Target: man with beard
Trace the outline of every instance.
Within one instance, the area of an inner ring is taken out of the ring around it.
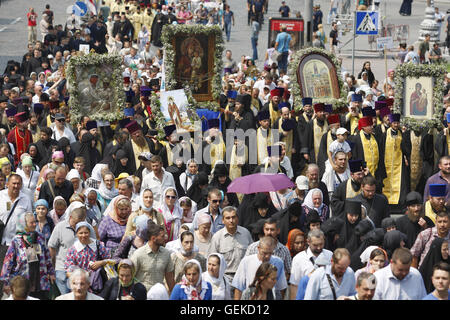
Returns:
[[[422,196],[418,192],[412,191],[407,195],[406,200],[406,204],[407,208],[405,214],[397,219],[396,220],[396,228],[407,236],[407,240],[405,242],[405,247],[410,248],[412,247],[419,233],[432,225],[432,221],[424,215],[423,211],[423,207]]]
[[[434,225],[436,221],[436,214],[441,211],[446,211],[445,204],[446,190],[447,184],[430,184],[429,187],[429,192],[428,201],[425,202],[425,216],[431,220]]]
[[[107,143],[104,149],[103,158],[110,156],[110,154],[113,150],[113,148],[117,146],[123,149],[124,144],[128,141],[129,137],[129,133],[124,131],[120,131],[115,133],[113,140]]]
[[[354,271],[349,267],[351,259],[349,251],[344,248],[339,248],[335,250],[331,259],[331,264],[317,270],[311,275],[306,288],[304,300],[337,300],[338,297],[343,296],[350,296],[356,294],[355,287],[355,280]]]
[[[390,127],[382,136],[379,142],[380,158],[380,162],[385,169],[382,176],[379,177],[383,179],[383,186],[382,193],[388,198],[390,209],[392,213],[397,213],[401,212],[404,206],[405,199],[410,190],[409,164],[407,160],[411,150],[408,149],[403,138],[403,134],[400,129],[400,114],[389,114],[390,123]]]
[[[215,165],[218,160],[224,160],[226,155],[226,148],[220,128],[219,130],[220,120],[218,119],[208,119],[208,129],[206,138],[202,142],[203,162],[200,166],[201,170],[210,175],[211,170]]]
[[[299,151],[304,160],[301,160],[302,163],[306,163],[310,160],[309,155],[308,144],[310,131],[308,130],[309,124],[313,119],[314,115],[314,111],[312,105],[313,99],[307,97],[302,99],[303,109],[301,110],[301,114],[296,117],[297,123],[297,129],[301,147]],[[304,167],[299,164],[298,167]],[[299,174],[302,172],[298,172],[298,176]]]
[[[307,275],[313,271],[315,262],[318,256],[321,254],[329,261],[330,261],[334,253],[324,248],[325,242],[325,236],[322,230],[312,230],[308,233],[307,238],[308,248],[294,256],[292,263],[291,273],[289,281],[290,289],[290,299],[294,301],[297,294],[298,285],[303,277]],[[350,257],[349,262],[350,264]]]
[[[344,181],[350,178],[350,171],[347,165],[348,164],[346,153],[342,151],[335,152],[333,159],[335,166],[336,164],[336,169],[331,168],[331,170],[327,170],[324,174],[322,178],[321,182],[325,183],[327,189],[330,197],[331,197],[336,188]]]
[[[328,124],[324,110],[325,106],[323,103],[315,103],[314,106],[315,117],[313,117],[308,126],[308,133],[307,135],[308,139],[307,143],[309,154],[309,163],[317,163],[317,159],[318,157],[320,144],[322,137],[328,130]]]
[[[38,121],[36,113],[31,113],[30,116],[30,121],[28,127],[32,135],[32,141],[38,141],[38,140],[40,136],[40,128],[38,125]]]
[[[376,181],[374,177],[369,175],[362,179],[361,186],[361,193],[352,199],[357,201],[361,203],[361,205],[365,207],[366,211],[366,215],[374,224],[376,228],[380,228],[382,220],[390,216],[388,203],[386,197],[382,194],[376,194]]]
[[[306,172],[306,177],[308,178],[308,182],[309,190],[316,188],[318,188],[322,191],[323,197],[323,203],[325,203],[328,207],[330,203],[329,193],[326,184],[322,181],[319,180],[319,168],[316,164],[312,163],[309,163]]]
[[[95,147],[99,152],[99,153],[102,157],[103,153],[103,147],[104,143],[102,140],[101,134],[100,133],[98,129],[97,121],[88,121],[86,124],[86,129],[93,135],[96,142],[95,143]]]
[[[280,87],[276,87],[270,91],[270,94],[269,101],[263,105],[263,110],[268,110],[270,114],[271,126],[273,126],[276,120],[279,118],[280,114],[279,103],[281,102],[283,94],[284,94],[284,88]]]
[[[32,142],[32,136],[31,131],[27,129],[29,121],[27,112],[21,112],[15,115],[16,126],[13,130],[9,132],[7,137],[7,141],[13,145],[15,149],[15,167],[21,160],[21,155],[27,151],[28,147]]]
[[[369,173],[367,168],[363,168],[362,160],[349,160],[350,175],[350,179],[342,182],[335,190],[331,198],[331,206],[332,215],[336,216],[344,213],[345,204],[345,200],[357,196],[361,191],[361,184],[364,177]]]
[[[352,149],[352,158],[356,159],[360,159],[364,161],[369,171],[373,176],[378,177],[379,173],[378,171],[379,165],[379,152],[378,143],[373,133],[373,121],[372,117],[361,117],[358,122],[358,128],[359,132],[355,133],[355,135],[351,136],[349,140],[350,140],[354,143],[354,147]],[[381,185],[379,189],[381,192]],[[380,168],[382,171],[382,166]]]
[[[59,196],[63,197],[66,203],[70,203],[70,198],[74,192],[73,184],[65,178],[67,173],[65,167],[58,167],[55,173],[55,177],[44,182],[41,186],[38,199],[44,199],[48,202],[49,206],[49,210],[53,209],[53,201],[55,197]]]
[[[296,152],[300,149],[299,145],[299,141],[298,132],[294,129],[296,129],[297,125],[296,121],[290,117],[291,112],[290,109],[289,104],[285,102],[280,102],[279,107],[281,110],[281,117],[277,118],[273,125],[273,129],[279,129],[279,141],[284,142],[286,146],[286,155],[292,163],[296,163],[295,158]]]
[[[223,131],[225,134],[225,130],[230,122],[232,115],[234,111],[237,95],[237,91],[233,90],[228,90],[226,96],[227,94],[227,102],[228,102],[223,110],[223,116],[221,116],[222,122],[222,123],[226,124],[224,126]]]
[[[390,111],[389,107],[384,107],[379,110],[379,118],[378,123],[380,123],[376,125],[374,129],[374,133],[375,137],[377,140],[379,142],[383,134],[389,129],[390,125],[389,116],[391,112]]]
[[[340,116],[337,114],[330,114],[327,119],[328,125],[328,132],[324,133],[321,138],[319,146],[319,150],[317,156],[317,163],[319,167],[319,178],[321,178],[325,171],[325,162],[329,159],[328,154],[331,143],[337,139],[337,131],[340,127]]]
[[[122,12],[119,23],[118,28],[118,33],[120,36],[122,42],[126,40],[131,41],[133,35],[135,31],[132,24],[126,16],[126,14]]]
[[[6,108],[5,112],[7,119],[6,124],[2,126],[6,131],[6,134],[9,134],[9,132],[13,132],[12,131],[16,125],[15,116],[17,114],[17,110],[13,105],[9,104],[7,110]]]
[[[176,126],[174,125],[164,126],[165,136],[166,140],[158,141],[162,146],[160,150],[159,154],[162,159],[164,168],[175,165],[177,158],[184,162],[191,158],[193,155],[193,149],[191,145],[186,141],[182,140],[184,138],[177,134]],[[191,146],[191,148],[188,147]]]
[[[43,99],[45,100],[40,100],[41,102],[44,106],[44,110],[43,119],[41,123],[40,122],[41,127],[53,127],[51,126],[55,124],[55,115],[60,112],[59,111],[59,101],[53,100],[51,100],[45,101],[46,98]],[[45,94],[41,94],[41,99],[44,95]]]
[[[160,40],[162,31],[162,27],[165,25],[166,21],[164,14],[163,14],[159,8],[158,7],[156,16],[154,17],[151,29],[151,43],[156,46],[158,47],[162,47],[162,44]]]
[[[143,284],[146,288],[148,290],[157,283],[164,283],[165,279],[170,292],[173,288],[175,284],[174,277],[174,265],[172,260],[170,251],[165,248],[164,249],[166,233],[164,227],[156,224],[150,219],[148,221],[148,234],[149,240],[145,245],[137,249],[130,258],[135,267],[136,275],[136,279]]]
[[[253,113],[250,109],[251,100],[251,96],[247,94],[239,94],[236,98],[234,109],[232,113],[229,117],[229,121],[226,124],[227,129],[231,129],[235,130],[240,129],[244,130],[244,132],[248,129],[255,129],[256,127],[254,118]]]
[[[267,147],[274,143],[273,131],[270,127],[270,114],[268,110],[258,112],[258,117],[259,127],[256,132],[257,146],[257,165],[261,165],[268,155],[267,151]]]
[[[450,156],[446,155],[446,156],[441,157],[438,164],[439,172],[429,177],[426,183],[423,195],[424,195],[424,202],[428,199],[430,193],[429,188],[430,184],[446,184],[446,203],[450,198],[450,189],[448,185],[450,182]]]
[[[52,129],[47,127],[45,127],[41,129],[40,136],[40,140],[36,141],[36,145],[38,153],[37,158],[42,160],[38,163],[39,168],[41,168],[50,162],[52,151],[52,147],[56,147],[58,145],[57,141],[51,138],[51,137],[53,133]]]
[[[153,141],[143,135],[142,129],[140,125],[134,120],[125,126],[131,136],[131,140],[126,142],[123,148],[127,155],[129,160],[128,162],[131,168],[131,171],[134,172],[140,167],[139,155],[144,152],[149,152],[153,154],[157,153],[156,147],[157,147]]]

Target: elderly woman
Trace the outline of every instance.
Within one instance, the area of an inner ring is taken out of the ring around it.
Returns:
[[[33,162],[31,157],[24,157],[21,162],[22,169],[18,169],[17,172],[22,178],[22,190],[29,199],[33,202],[37,184],[39,176],[39,172],[33,170]]]
[[[318,213],[322,222],[323,222],[329,218],[329,209],[327,205],[323,203],[323,194],[321,190],[317,188],[308,191],[308,193],[306,196],[302,205],[302,207],[306,216],[313,210],[316,210]]]
[[[39,199],[34,203],[35,209],[35,213],[34,213],[37,222],[36,227],[36,231],[42,234],[45,240],[45,244],[47,244],[53,231],[55,225],[52,219],[48,214],[48,202],[44,199]]]
[[[148,224],[153,222],[145,215],[137,216],[135,224],[136,226],[135,232],[131,235],[125,235],[122,239],[119,245],[115,251],[113,257],[117,264],[121,259],[125,259],[131,257],[134,251],[146,244],[148,240]]]
[[[148,188],[143,190],[140,196],[140,206],[139,210],[132,212],[129,217],[128,220],[125,233],[125,236],[130,236],[135,234],[136,226],[136,219],[144,214],[148,219],[150,219],[157,224],[165,227],[165,221],[163,215],[158,211],[153,208],[153,192]]]
[[[207,252],[211,242],[212,237],[211,228],[211,218],[209,214],[205,213],[198,213],[197,224],[198,222],[198,229],[194,231],[194,243],[199,249],[199,253],[206,256]]]
[[[163,195],[163,200],[161,205],[157,210],[163,215],[165,222],[165,227],[168,237],[167,241],[176,240],[178,236],[178,232],[181,224],[181,220],[183,215],[183,211],[178,204],[177,200],[178,196],[177,192],[175,188],[169,187],[164,190]]]
[[[112,172],[108,172],[101,176],[103,177],[102,178],[98,193],[98,200],[100,204],[102,213],[105,211],[112,199],[116,197],[118,195],[118,191],[115,187],[115,178],[113,173]]]
[[[114,251],[118,246],[125,232],[126,226],[129,216],[131,213],[131,202],[126,196],[120,195],[113,199],[112,211],[105,211],[105,215],[100,224],[98,230],[101,241],[105,243],[106,247]]]
[[[119,262],[117,269],[118,276],[108,280],[105,284],[103,289],[99,295],[106,300],[147,300],[147,292],[145,286],[139,282],[135,277],[135,267],[132,261],[128,259],[124,259]]]
[[[206,281],[202,281],[202,269],[200,264],[197,260],[194,259],[186,261],[183,267],[183,274],[180,283],[175,285],[170,296],[170,300],[212,300],[212,287],[210,283]]]
[[[78,267],[87,271],[92,275],[96,270],[105,266],[111,257],[110,251],[101,241],[95,240],[95,231],[89,223],[83,221],[76,224],[75,231],[77,240],[75,241],[73,245],[67,252],[64,264],[64,268],[67,273],[67,277],[70,278],[71,273]]]
[[[223,276],[227,267],[227,264],[222,254],[218,253],[212,253],[208,256],[207,265],[207,270],[202,275],[202,280],[209,282],[212,286],[212,300],[232,300],[231,295],[231,285],[226,277]]]
[[[206,264],[206,260],[204,256],[198,253],[194,245],[194,234],[190,231],[185,231],[180,235],[180,239],[181,247],[178,251],[171,254],[171,257],[175,268],[174,271],[174,276],[175,282],[179,282],[183,275],[183,269],[184,265],[188,260],[193,259],[197,260],[205,270]]]
[[[86,210],[87,208],[87,215],[93,217],[96,221],[98,225],[101,220],[102,218],[101,208],[100,210],[100,204],[98,200],[98,193],[96,189],[92,188],[88,188],[84,191]]]
[[[83,189],[82,182],[79,172],[75,169],[71,169],[67,175],[66,176],[66,180],[70,181],[72,184],[74,189],[74,193],[83,193]]]
[[[55,299],[57,300],[104,300],[103,298],[92,293],[88,291],[90,284],[90,276],[89,272],[80,268],[78,268],[73,271],[69,280],[70,287],[72,291],[66,294],[60,296]]]
[[[50,290],[50,281],[55,283],[55,271],[53,267],[49,251],[45,244],[45,240],[41,234],[35,231],[36,227],[36,219],[32,213],[23,213],[18,217],[16,229],[17,234],[13,239],[4,259],[0,277],[0,281],[4,282],[6,292],[9,292],[9,281],[15,276],[20,275],[25,277],[30,280],[31,284],[30,296],[44,300],[48,299],[48,295]]]

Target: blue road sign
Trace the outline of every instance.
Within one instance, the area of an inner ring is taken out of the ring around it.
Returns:
[[[77,1],[73,7],[73,10],[74,14],[81,17],[82,16],[86,15],[88,9],[86,4],[84,2],[78,1],[78,3]]]
[[[377,11],[372,12],[368,11],[357,11],[356,14],[356,26],[355,30],[357,35],[377,35],[378,33],[378,23],[379,15]]]

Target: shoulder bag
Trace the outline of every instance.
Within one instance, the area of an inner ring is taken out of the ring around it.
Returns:
[[[4,222],[1,220],[0,221],[0,241],[2,240],[4,231],[17,205],[19,201],[17,200],[16,200],[7,218],[6,223],[2,223]]]
[[[327,272],[326,275],[326,276],[328,280],[330,287],[332,291],[333,296],[333,300],[337,300],[337,296],[336,293],[331,277]]]
[[[104,285],[108,279],[108,277],[104,268],[102,267],[101,267],[96,270],[92,272],[91,279],[91,287],[92,291],[96,294],[100,293],[102,290]],[[97,252],[96,261],[100,261],[100,253],[99,242],[97,239],[96,242]]]

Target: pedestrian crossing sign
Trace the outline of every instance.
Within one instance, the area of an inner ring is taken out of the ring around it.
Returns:
[[[356,23],[355,34],[360,35],[377,35],[378,33],[378,23],[379,15],[378,11],[356,11]]]

